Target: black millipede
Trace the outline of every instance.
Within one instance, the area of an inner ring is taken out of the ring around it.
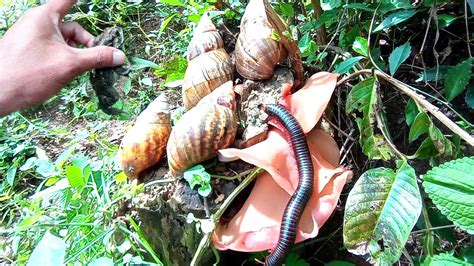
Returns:
[[[299,180],[298,186],[287,205],[284,212],[280,228],[279,239],[277,244],[270,254],[266,257],[265,264],[271,266],[278,265],[282,265],[289,252],[290,248],[294,243],[296,238],[296,230],[303,211],[313,191],[313,175],[314,171],[308,145],[303,130],[298,122],[289,111],[282,106],[277,104],[261,105],[262,110],[267,113],[270,117],[274,117],[278,119],[285,128],[289,136],[290,143],[296,158]]]

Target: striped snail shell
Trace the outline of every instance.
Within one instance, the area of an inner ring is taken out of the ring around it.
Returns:
[[[270,78],[273,74],[274,68],[277,63],[287,55],[287,52],[283,45],[272,37],[274,31],[266,16],[263,0],[251,0],[247,6],[240,25],[241,32],[238,37],[235,50],[235,59],[237,72],[245,78],[253,80],[264,80]],[[276,12],[272,8],[271,12]]]
[[[189,62],[185,73],[182,91],[184,105],[186,110],[190,109],[198,103],[202,98],[227,81],[232,80],[233,68],[232,60],[223,47],[223,40],[206,13],[201,19],[194,33],[194,35],[188,47],[188,58]]]
[[[236,105],[232,82],[230,81],[221,86],[205,97],[194,107],[183,115],[173,128],[167,146],[167,154],[170,173],[174,176],[178,176],[187,169],[199,163],[215,157],[218,150],[229,147],[234,141],[237,129],[237,116],[235,111]]]
[[[163,92],[152,102],[148,106],[137,118],[131,129],[127,132],[122,140],[118,153],[119,161],[125,174],[132,179],[138,178],[139,173],[157,163],[164,157],[167,142],[171,131],[170,116],[167,95]]]
[[[189,61],[198,56],[206,52],[214,50],[225,47],[221,36],[212,22],[206,12],[201,18],[193,33],[193,36],[188,46],[187,51],[187,60]]]

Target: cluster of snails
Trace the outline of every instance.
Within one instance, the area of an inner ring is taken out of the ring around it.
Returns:
[[[160,95],[137,119],[135,124],[123,139],[119,152],[119,159],[126,174],[132,179],[137,178],[141,171],[157,163],[166,153],[171,175],[177,176],[196,164],[211,159],[217,155],[218,150],[229,147],[234,142],[237,133],[238,121],[236,109],[236,96],[233,88],[234,68],[242,78],[258,81],[270,78],[273,74],[274,68],[288,53],[283,44],[275,39],[275,30],[267,18],[269,4],[264,0],[250,0],[242,19],[240,27],[241,31],[236,42],[233,61],[225,49],[223,39],[207,14],[203,15],[195,30],[187,51],[188,67],[185,74],[182,90],[183,103],[186,111],[173,127],[170,126],[170,114],[164,94]],[[275,11],[271,9],[272,15],[279,18]]]

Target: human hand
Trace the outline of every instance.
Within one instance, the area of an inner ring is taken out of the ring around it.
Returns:
[[[91,47],[94,37],[75,22],[62,22],[63,18],[67,13],[70,7],[75,4],[77,0],[52,0],[41,6],[33,8],[25,13],[5,34],[0,40],[0,117],[15,111],[33,106],[50,98],[75,77],[91,69],[121,65],[125,59],[125,54],[121,51],[112,47],[104,46]],[[89,47],[82,49],[76,48],[77,43]]]

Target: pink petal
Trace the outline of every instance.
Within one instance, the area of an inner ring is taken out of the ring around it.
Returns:
[[[243,150],[235,149],[227,149],[219,151],[219,158],[225,161],[234,160],[239,158],[249,163],[265,169],[267,172],[258,177],[251,194],[242,208],[228,224],[219,224],[213,236],[214,245],[221,250],[232,249],[242,251],[256,251],[274,248],[278,238],[281,219],[285,208],[298,183],[298,173],[293,153],[290,146],[280,131],[276,129],[271,129],[266,140]],[[331,136],[319,129],[313,129],[320,118],[329,101],[336,84],[337,75],[323,72],[314,75],[309,79],[304,87],[294,94],[284,97],[280,103],[286,106],[299,122],[306,133],[315,172],[314,174],[315,186],[314,191],[300,221],[298,228],[297,242],[316,236],[320,228],[331,214],[335,207],[341,191],[345,183],[352,173],[342,168],[338,168],[339,156],[339,149]]]
[[[285,208],[291,196],[295,190],[296,184],[288,190],[282,188],[269,173],[265,173],[258,177],[251,194],[244,205],[227,225],[219,224],[213,237],[214,246],[221,250],[230,249],[249,252],[270,249],[274,247],[278,239],[281,219]],[[332,150],[337,149],[337,145],[328,134],[319,129],[314,129],[308,136],[313,163],[315,170],[315,190],[302,216],[298,229],[297,242],[314,237],[318,234],[320,228],[331,214],[335,207],[341,191],[347,180],[351,175],[351,171],[346,171],[342,168],[337,168],[329,162],[337,162],[339,155],[326,149]],[[323,144],[324,148],[319,145]]]

